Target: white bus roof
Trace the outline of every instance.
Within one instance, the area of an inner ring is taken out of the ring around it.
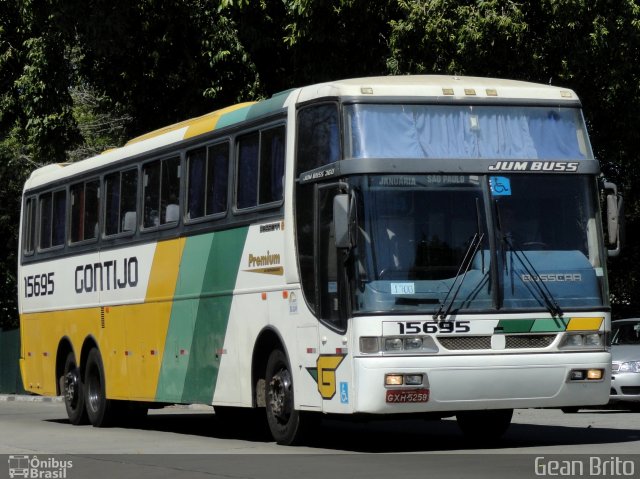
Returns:
[[[322,83],[280,93],[267,100],[238,104],[156,130],[131,140],[124,146],[78,162],[47,165],[34,171],[25,184],[25,190],[35,188],[69,176],[92,170],[123,159],[131,157],[246,120],[280,111],[292,102],[301,103],[325,97],[374,97],[437,98],[463,101],[474,98],[575,102],[579,99],[571,89],[520,81],[475,77],[465,77],[438,75],[408,75],[356,78]]]

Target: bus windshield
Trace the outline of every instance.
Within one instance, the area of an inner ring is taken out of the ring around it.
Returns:
[[[346,119],[345,158],[442,158],[475,159],[479,158],[502,159],[593,159],[580,110],[576,108],[512,106],[443,105],[355,104],[345,106]]]
[[[417,311],[435,313],[439,311],[548,310],[555,314],[566,308],[598,307],[603,305],[603,273],[601,245],[599,241],[595,185],[591,177],[562,175],[520,175],[509,176],[459,175],[370,175],[351,178],[357,205],[357,242],[353,249],[354,313]]]

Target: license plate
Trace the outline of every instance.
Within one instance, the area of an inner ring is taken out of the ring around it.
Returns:
[[[390,390],[386,391],[386,403],[416,403],[427,402],[429,399],[429,389],[417,389],[415,390]]]

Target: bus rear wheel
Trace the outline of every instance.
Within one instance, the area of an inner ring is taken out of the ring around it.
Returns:
[[[106,394],[105,377],[103,363],[99,351],[95,348],[89,352],[86,360],[84,390],[85,392],[85,402],[87,413],[89,420],[94,427],[105,427],[112,424],[114,417],[114,401],[106,399]]]
[[[496,441],[502,437],[510,425],[513,413],[513,409],[500,409],[495,410],[461,411],[456,414],[457,422],[465,437],[473,441]]]
[[[289,363],[283,351],[276,349],[271,354],[267,362],[265,387],[266,409],[267,422],[272,436],[279,445],[296,445],[304,441],[306,432],[314,421],[310,414],[299,411],[294,408],[294,395],[293,380]]]
[[[67,355],[65,361],[62,375],[59,380],[60,391],[63,397],[67,414],[70,422],[74,425],[79,425],[88,424],[89,420],[85,406],[85,400],[83,388],[83,383],[81,379],[80,371],[77,366],[74,353],[70,351]]]

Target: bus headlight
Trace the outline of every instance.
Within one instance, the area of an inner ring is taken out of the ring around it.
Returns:
[[[604,341],[604,333],[600,332],[567,332],[558,349],[604,349],[605,346]]]
[[[378,353],[380,348],[379,343],[379,337],[360,337],[360,352],[364,354],[373,354]]]
[[[408,354],[427,353],[432,354],[438,352],[438,348],[433,338],[426,336],[383,337],[377,337],[363,336],[359,338],[360,354],[376,354],[380,353],[393,354]]]
[[[422,348],[423,342],[422,338],[418,337],[409,337],[411,338],[406,338],[404,341],[404,346],[405,350],[418,350]]]
[[[385,341],[385,350],[388,351],[399,351],[403,350],[403,342],[402,338],[386,338]]]

